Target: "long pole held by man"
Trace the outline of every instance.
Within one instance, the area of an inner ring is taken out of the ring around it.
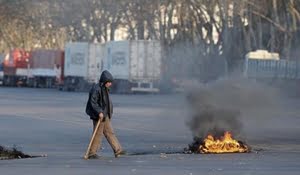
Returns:
[[[94,132],[98,130],[101,122],[101,120],[98,120],[95,130],[94,129],[93,134],[90,141],[86,152],[84,156],[84,159],[87,159],[85,160],[89,159],[90,154],[90,150],[95,137],[97,132]]]
[[[125,154],[125,152],[122,148],[116,136],[111,124],[111,120],[113,112],[113,107],[111,99],[109,95],[109,89],[112,85],[113,81],[113,77],[110,72],[105,70],[101,74],[99,82],[92,87],[89,93],[88,101],[86,107],[86,112],[90,117],[93,123],[93,134],[89,144],[88,148],[84,157],[86,159],[95,159],[100,157],[96,154],[98,150],[101,146],[102,135],[106,135],[105,136],[108,142],[112,148],[114,152],[115,158]]]

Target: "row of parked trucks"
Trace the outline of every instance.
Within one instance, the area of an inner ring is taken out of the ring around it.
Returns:
[[[102,44],[97,43],[75,42],[67,43],[64,50],[55,50],[37,49],[29,52],[22,49],[14,49],[9,53],[2,56],[2,63],[0,69],[2,73],[2,85],[8,86],[48,87],[46,88],[57,87],[62,90],[85,90],[89,89],[90,85],[98,82],[100,75],[103,70],[107,70],[111,72],[115,79],[113,91],[123,93],[139,91],[148,92],[159,92],[159,86],[161,79],[162,48],[159,41],[152,41],[139,40],[135,41],[113,41]]]
[[[7,54],[0,54],[0,85],[9,86],[16,86],[41,87],[51,88],[56,87],[62,90],[75,91],[88,90],[93,83],[97,83],[103,70],[107,70],[111,72],[115,79],[112,91],[119,93],[141,92],[159,92],[162,84],[162,68],[163,50],[160,41],[152,41],[138,40],[136,41],[113,41],[101,44],[81,42],[71,42],[66,44],[64,50],[37,49],[29,52],[22,49],[14,49]],[[279,54],[261,50],[253,51],[248,53],[243,61],[243,72],[244,76],[251,79],[274,80],[294,80],[298,81],[300,78],[300,61],[279,59]]]
[[[96,82],[99,80],[100,72],[103,70],[107,70],[111,72],[116,80],[113,87],[113,90],[120,93],[125,92],[143,91],[158,92],[159,90],[159,82],[161,78],[161,70],[162,52],[160,42],[156,41],[144,41],[127,41],[109,42],[105,44],[72,43],[68,43],[65,48],[65,63],[64,80],[65,84],[64,88],[75,89],[79,86],[84,89],[91,82]]]

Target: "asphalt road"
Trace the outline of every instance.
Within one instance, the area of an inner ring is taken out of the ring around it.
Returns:
[[[0,144],[7,147],[16,147],[26,153],[33,155],[40,155],[47,154],[47,157],[13,160],[0,160],[0,174],[10,175],[21,174],[41,174],[45,175],[62,174],[69,175],[84,174],[165,174],[179,175],[206,174],[248,174],[300,174],[300,99],[294,98],[282,98],[280,102],[282,109],[278,112],[270,110],[270,117],[264,122],[258,122],[249,118],[244,119],[244,139],[255,151],[248,154],[199,155],[181,154],[162,154],[160,153],[181,152],[192,140],[192,135],[185,123],[189,116],[184,94],[168,95],[112,95],[114,106],[113,126],[122,145],[128,152],[139,155],[128,155],[117,159],[113,157],[113,152],[105,140],[101,152],[102,158],[95,160],[87,160],[82,159],[88,144],[92,130],[92,124],[85,112],[85,105],[87,98],[87,93],[69,92],[63,92],[55,90],[43,89],[12,88],[0,87]]]

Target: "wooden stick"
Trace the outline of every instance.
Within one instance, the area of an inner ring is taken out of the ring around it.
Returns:
[[[100,118],[97,123],[96,128],[95,128],[91,139],[88,147],[86,152],[84,156],[84,158],[86,161],[89,157],[89,153],[91,148],[91,146],[95,137],[97,131],[100,125],[101,121]]]

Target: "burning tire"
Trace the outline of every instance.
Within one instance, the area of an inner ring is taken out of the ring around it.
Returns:
[[[249,146],[241,141],[235,140],[232,136],[230,132],[225,132],[223,136],[219,138],[217,138],[209,134],[205,139],[195,137],[193,143],[189,145],[189,147],[185,149],[185,152],[188,153],[209,154],[233,153],[249,153],[251,150]]]

